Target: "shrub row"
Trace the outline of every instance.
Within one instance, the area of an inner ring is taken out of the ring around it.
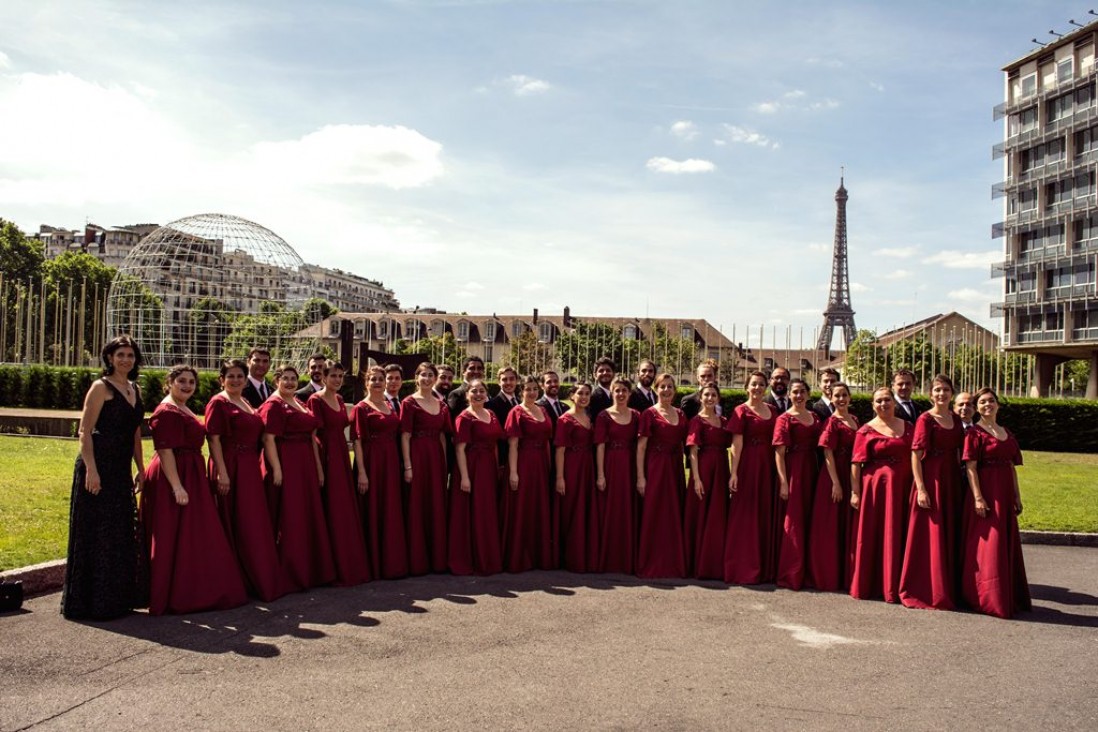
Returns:
[[[1064,452],[1098,452],[1098,402],[1083,400],[1063,400],[1011,398],[1003,401],[999,419],[1016,435],[1023,449]],[[99,373],[98,369],[42,366],[8,366],[0,366],[0,406],[77,410],[81,409],[85,393]],[[141,372],[139,383],[146,412],[151,412],[162,398],[166,371],[148,369]],[[202,411],[209,399],[220,390],[216,373],[204,372],[200,374],[197,392],[191,402],[192,410]],[[851,410],[863,423],[872,417],[871,394],[855,394],[852,398]],[[726,414],[747,399],[744,390],[722,390],[722,408]],[[927,398],[918,396],[913,400],[924,409],[930,407]],[[414,387],[412,381],[406,381],[401,394],[411,393]],[[679,398],[693,392],[692,387],[678,390]],[[562,384],[562,397],[567,398],[571,387]],[[344,388],[344,399],[350,398],[350,382]],[[489,391],[493,394],[499,391],[497,385],[489,383]]]

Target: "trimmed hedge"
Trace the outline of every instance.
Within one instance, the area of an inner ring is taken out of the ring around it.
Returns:
[[[1086,400],[1062,400],[1019,398],[1003,399],[999,420],[1016,435],[1023,450],[1098,453],[1098,402]],[[0,406],[74,410],[82,409],[84,394],[100,373],[98,369],[65,367],[0,365]],[[153,411],[162,398],[166,370],[143,369],[138,380],[146,412]],[[201,412],[210,398],[220,390],[216,372],[200,372],[198,387],[189,405],[197,412]],[[853,394],[851,410],[863,423],[872,417],[871,394]],[[721,393],[722,408],[726,414],[746,400],[746,391],[724,389]],[[930,408],[927,397],[917,396],[913,400],[924,409]],[[401,392],[405,396],[414,390],[414,383],[406,381]],[[561,388],[561,397],[566,399],[572,388],[565,383]],[[678,399],[693,392],[693,388],[678,389]],[[498,393],[498,384],[489,384],[490,394]],[[344,397],[348,398],[351,383],[347,380]]]

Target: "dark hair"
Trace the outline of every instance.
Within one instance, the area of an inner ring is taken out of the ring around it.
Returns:
[[[806,391],[810,393],[811,389],[807,382],[802,378],[797,377],[790,380],[790,391],[793,385],[800,384],[804,386]]]
[[[248,360],[250,360],[254,355],[259,354],[268,356],[269,359],[272,356],[269,350],[263,347],[253,347],[248,354]]]
[[[497,372],[497,378],[508,372],[513,373],[518,380],[519,375],[516,369],[511,366],[502,366]]]
[[[444,371],[448,372],[452,375],[454,375],[455,371],[454,367],[444,363],[434,364],[436,371],[436,376]]]
[[[519,385],[520,389],[524,391],[527,384],[534,384],[541,391],[541,384],[538,378],[532,375],[529,375],[523,378],[522,378]]]
[[[751,379],[755,377],[761,378],[765,383],[769,381],[769,377],[766,373],[757,370],[749,374],[745,380],[744,385],[745,389],[749,387]]]
[[[832,385],[832,394],[834,394],[834,389],[840,387],[846,389],[848,394],[852,393],[851,392],[849,385],[844,382],[840,381]]]
[[[143,361],[143,356],[136,342],[131,336],[121,335],[107,342],[101,352],[103,367],[102,376],[108,376],[114,373],[114,368],[110,361],[110,357],[120,348],[127,347],[133,351],[135,358],[133,367],[127,375],[127,379],[131,381],[136,379]]]
[[[643,365],[647,363],[652,366],[654,372],[658,369],[657,365],[653,360],[645,358],[639,361],[637,367],[638,372]]]
[[[328,361],[327,356],[323,353],[318,352],[309,357],[308,361],[310,362],[318,360]]]
[[[572,385],[570,395],[574,395],[580,388],[586,387],[589,391],[593,391],[593,387],[591,383],[586,381],[581,380]]]
[[[342,371],[346,374],[346,369],[340,361],[332,359],[325,359],[325,361],[322,372],[325,377],[329,375],[331,371],[336,370]]]
[[[932,380],[931,385],[940,384],[948,386],[951,392],[955,392],[956,391],[952,380],[947,376],[943,374],[937,374]],[[998,400],[997,395],[995,400]]]
[[[1002,404],[998,394],[990,387],[983,387],[976,392],[972,397],[973,401],[973,408],[981,395],[989,394],[994,398],[997,404]]]
[[[767,378],[768,382],[773,376],[778,370],[785,371],[787,375],[791,375],[789,369],[783,366],[777,365],[770,370],[769,376],[768,374]]]
[[[190,372],[197,383],[198,377],[198,372],[193,366],[186,364],[179,364],[172,367],[167,374],[164,385],[164,393],[167,394],[170,392],[170,385],[180,376],[184,373]]]
[[[717,393],[718,399],[720,396],[720,390],[719,386],[715,383],[709,383],[699,388],[699,395],[703,394],[708,388],[713,390]]]
[[[915,375],[913,371],[908,368],[904,367],[900,368],[893,372],[892,377],[893,383],[897,377],[903,376],[910,377],[914,382],[915,378]]]
[[[819,376],[821,377],[826,374],[834,375],[837,379],[841,379],[841,375],[839,371],[832,367],[825,367],[818,372]]]
[[[613,360],[606,356],[604,356],[597,359],[594,364],[596,372],[599,366],[609,366],[612,372],[617,372],[616,366]]]
[[[403,372],[402,367],[398,364],[392,363],[388,363],[383,368],[385,373],[395,372],[400,373],[403,377]]]
[[[546,378],[550,375],[558,377],[559,381],[559,374],[555,371],[551,370],[547,370],[542,373],[540,378],[543,383]]]
[[[673,385],[677,383],[674,377],[670,372],[664,372],[657,375],[653,382],[653,386],[658,386],[662,382],[668,379],[670,379]]]
[[[374,365],[368,367],[362,374],[362,379],[364,384],[367,383],[370,375],[376,372],[381,374],[384,379],[385,373],[385,369],[378,365]]]
[[[300,371],[294,366],[290,364],[282,364],[274,371],[274,378],[276,381],[280,379],[285,372],[293,372],[296,377],[300,378]]]
[[[462,372],[467,371],[469,363],[475,362],[480,363],[483,368],[484,361],[481,357],[477,356],[469,356],[462,360]]]
[[[234,368],[240,368],[246,377],[248,373],[247,363],[242,359],[226,359],[220,367],[219,374],[220,378],[225,378],[230,370]]]
[[[616,376],[612,381],[610,385],[611,390],[617,385],[624,385],[627,389],[632,390],[633,386],[631,380],[624,376]]]
[[[437,380],[439,369],[433,363],[424,361],[420,363],[416,368],[414,374],[417,378],[422,372],[431,372]]]

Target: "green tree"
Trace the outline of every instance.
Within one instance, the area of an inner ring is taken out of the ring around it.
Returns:
[[[572,330],[558,334],[554,349],[561,369],[583,378],[590,378],[593,373],[595,361],[604,356],[614,359],[620,371],[624,367],[616,362],[621,359],[623,339],[619,330],[605,323],[580,321],[575,323]]]
[[[44,258],[44,245],[40,242],[28,237],[13,223],[0,218],[0,270],[5,282],[25,282],[29,279],[38,279]]]
[[[96,331],[96,313],[104,314],[111,283],[117,271],[94,256],[83,252],[67,251],[42,263],[41,275],[45,283],[47,342],[53,344],[52,348],[54,363],[64,363],[66,354],[75,357],[75,362],[85,361],[98,346],[99,335]],[[84,329],[79,333],[81,322]]]
[[[678,375],[688,375],[692,379],[699,359],[694,341],[669,332],[662,322],[653,323],[651,339],[653,360],[657,362],[660,371]]]
[[[339,312],[333,305],[323,298],[314,297],[307,300],[302,307],[306,321],[311,324],[321,321]]]
[[[886,382],[887,378],[886,350],[878,344],[875,331],[863,329],[858,331],[855,339],[848,347],[843,372],[844,379],[847,383],[865,388],[871,388]]]
[[[537,375],[553,365],[554,361],[554,348],[551,344],[539,341],[536,333],[532,331],[526,331],[521,335],[511,340],[509,352],[504,362],[514,368],[522,375]]]

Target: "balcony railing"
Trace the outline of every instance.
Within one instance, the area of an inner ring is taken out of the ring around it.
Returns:
[[[1073,341],[1098,340],[1098,327],[1083,327],[1081,328],[1076,328],[1072,330],[1072,337]]]
[[[1016,305],[1033,303],[1037,303],[1037,294],[1036,290],[1029,290],[1020,292],[1010,293],[1005,296],[1005,305]]]
[[[1064,329],[1059,329],[1055,330],[1022,332],[1017,334],[1017,343],[1054,342],[1063,342],[1064,334]]]

